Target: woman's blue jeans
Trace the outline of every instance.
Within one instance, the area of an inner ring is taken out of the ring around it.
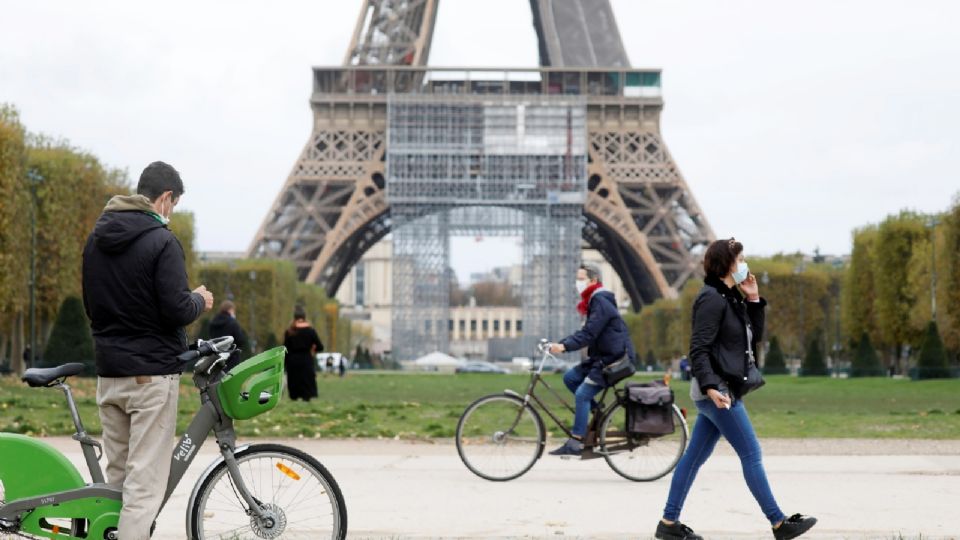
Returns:
[[[604,387],[600,384],[595,384],[587,381],[588,370],[578,365],[571,368],[564,374],[563,381],[566,386],[575,395],[575,409],[574,422],[571,432],[578,437],[583,437],[586,432],[593,399]]]
[[[716,407],[711,399],[695,401],[699,412],[688,447],[678,463],[673,475],[669,494],[663,516],[666,520],[677,521],[686,497],[700,468],[710,456],[721,435],[731,444],[740,459],[744,477],[749,488],[767,519],[774,525],[785,518],[773,496],[762,463],[760,446],[742,401],[736,399],[730,410]]]

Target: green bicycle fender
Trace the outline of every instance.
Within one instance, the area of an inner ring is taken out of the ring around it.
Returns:
[[[0,480],[3,484],[6,502],[83,487],[85,483],[80,474],[70,461],[50,445],[42,441],[19,434],[0,433]]]

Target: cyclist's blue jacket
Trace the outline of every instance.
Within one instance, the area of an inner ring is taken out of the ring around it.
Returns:
[[[636,357],[627,326],[619,312],[614,295],[610,290],[600,288],[591,295],[588,305],[587,317],[581,329],[560,341],[567,351],[575,351],[587,347],[587,358],[580,363],[589,370],[588,376],[592,381],[604,385],[602,373],[603,367],[619,359],[626,352],[635,363]]]
[[[166,375],[182,372],[183,366],[175,357],[188,348],[184,327],[198,318],[204,308],[204,299],[188,288],[184,252],[177,238],[155,215],[148,199],[141,195],[112,197],[98,220],[84,247],[82,277],[84,306],[91,325],[95,348],[97,375],[105,377],[122,377],[142,375]],[[55,359],[66,363],[70,359]]]

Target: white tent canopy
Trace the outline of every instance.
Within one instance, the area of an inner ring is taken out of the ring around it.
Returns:
[[[454,367],[464,365],[465,361],[453,357],[447,354],[437,351],[435,351],[419,358],[414,361],[414,364],[418,367]]]

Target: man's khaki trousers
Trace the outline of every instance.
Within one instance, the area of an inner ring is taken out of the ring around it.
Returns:
[[[166,488],[176,424],[179,381],[179,375],[98,378],[97,401],[102,426],[105,451],[108,459],[106,471],[106,482],[123,490],[123,502],[118,529],[120,540],[149,540],[151,526],[158,513]]]

